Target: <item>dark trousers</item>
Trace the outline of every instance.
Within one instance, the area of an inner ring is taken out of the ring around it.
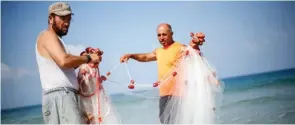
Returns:
[[[169,95],[168,95],[166,96],[161,96],[159,102],[159,107],[160,111],[159,112],[159,116],[161,124],[177,124],[176,122],[178,115],[179,117],[180,111],[180,99],[181,98]]]

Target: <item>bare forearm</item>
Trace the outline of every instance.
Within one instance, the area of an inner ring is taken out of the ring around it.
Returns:
[[[80,66],[80,65],[85,63],[87,62],[87,58],[84,56],[76,56],[68,54],[65,58],[64,61],[63,61],[61,66],[64,68],[76,68]]]
[[[131,58],[140,62],[146,62],[150,61],[145,54],[131,54],[130,58]]]

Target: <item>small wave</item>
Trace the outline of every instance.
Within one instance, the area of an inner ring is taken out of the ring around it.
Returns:
[[[255,104],[268,103],[274,101],[294,101],[294,97],[292,96],[281,95],[278,95],[274,96],[266,96],[251,98],[244,99],[229,103],[222,106],[220,107],[223,108],[235,106],[240,106],[238,105],[248,103]]]
[[[290,110],[288,111],[283,113],[279,115],[279,118],[286,118],[290,116],[295,116],[295,110]]]
[[[239,92],[243,91],[247,91],[253,89],[259,88],[274,87],[287,86],[291,85],[295,85],[295,77],[290,77],[292,78],[284,78],[273,80],[269,80],[259,81],[250,85],[245,87],[235,88],[225,90],[226,94],[228,92],[235,92],[239,91]]]

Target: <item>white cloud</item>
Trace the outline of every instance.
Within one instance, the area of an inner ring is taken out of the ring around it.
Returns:
[[[241,51],[243,48],[244,52],[249,52],[255,54],[267,52],[270,50],[271,50],[271,49],[273,45],[271,42],[274,42],[270,39],[259,39],[257,40],[252,40],[244,41],[240,43],[239,44],[240,48],[241,46]]]
[[[256,43],[252,41],[244,41],[246,42],[242,42],[244,43],[240,45],[243,45],[240,47],[246,49],[243,51],[247,52],[256,53],[259,51],[259,45]]]
[[[77,56],[80,55],[81,52],[84,51],[86,47],[82,45],[67,45],[67,49],[71,52],[70,53]]]
[[[4,79],[8,79],[23,78],[25,76],[31,76],[35,75],[35,73],[27,69],[21,68],[18,69],[9,67],[9,66],[3,63],[1,63],[1,78]]]

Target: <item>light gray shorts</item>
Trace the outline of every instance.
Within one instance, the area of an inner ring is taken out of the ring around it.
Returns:
[[[83,119],[80,108],[78,104],[78,99],[77,90],[76,90],[72,88],[67,88],[61,87],[44,92],[42,103],[42,111],[44,122],[44,124],[85,124],[83,120]]]

